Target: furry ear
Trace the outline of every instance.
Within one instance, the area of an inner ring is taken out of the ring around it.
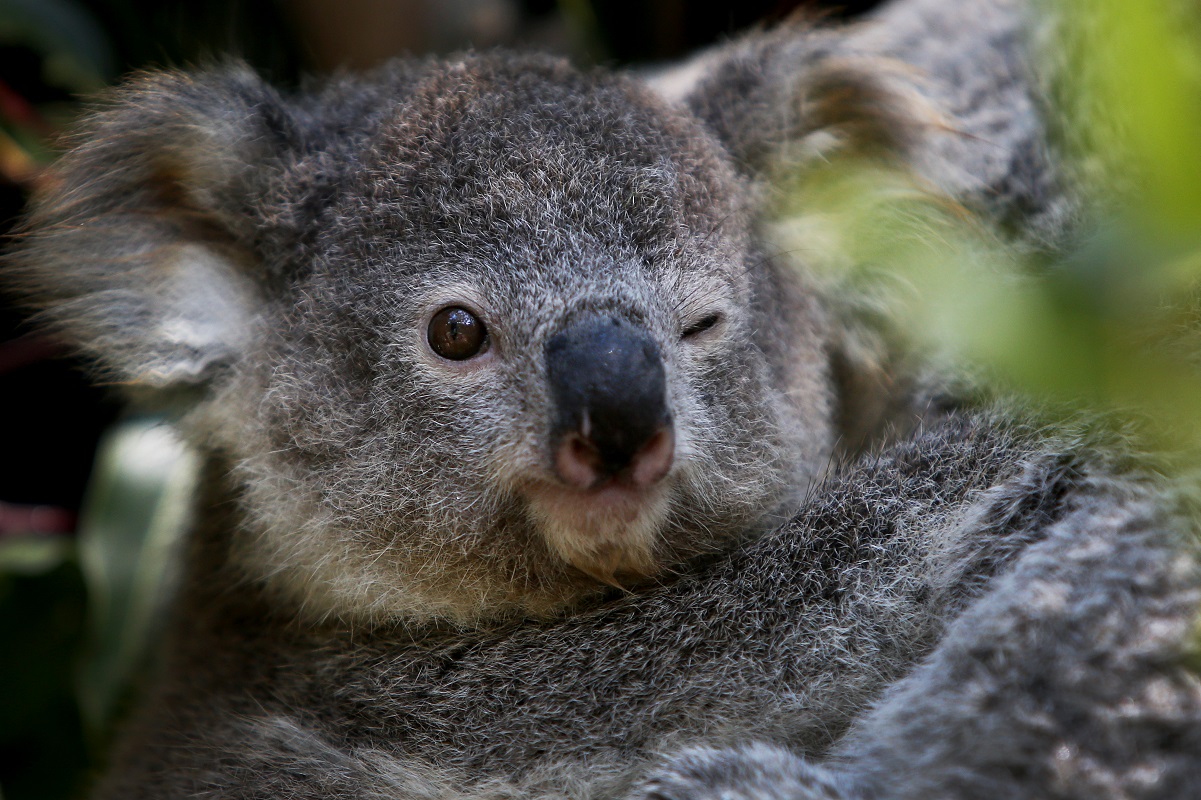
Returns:
[[[743,170],[758,175],[794,169],[838,153],[904,159],[921,131],[938,122],[932,108],[920,97],[905,66],[885,58],[873,57],[847,49],[841,32],[794,21],[769,32],[758,32],[700,54],[684,64],[649,76],[648,85],[665,99],[688,106],[723,143]]]
[[[708,51],[682,65],[648,78],[651,88],[673,103],[686,105],[719,140],[746,175],[777,187],[771,198],[785,201],[767,210],[806,232],[811,239],[787,250],[804,253],[806,270],[820,266],[825,258],[844,264],[837,242],[823,238],[821,213],[808,226],[794,200],[805,196],[804,180],[841,158],[897,170],[937,192],[937,177],[922,159],[929,143],[946,129],[946,123],[920,90],[921,78],[913,68],[851,42],[845,28],[822,28],[795,21],[768,32],[759,32]],[[831,279],[811,282],[810,287],[824,294],[823,304],[833,320],[828,356],[837,397],[836,423],[841,449],[851,452],[871,444],[892,422],[911,387],[895,379],[895,368],[902,354],[881,299]]]
[[[7,277],[69,342],[96,358],[104,378],[154,389],[206,382],[243,352],[261,297],[265,268],[254,247],[262,233],[264,200],[301,135],[280,98],[245,66],[232,65],[197,74],[159,73],[141,75],[113,92],[84,124],[72,150],[60,160],[49,187],[36,197],[6,266]]]

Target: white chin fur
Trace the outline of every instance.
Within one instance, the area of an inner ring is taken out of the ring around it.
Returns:
[[[658,571],[655,555],[656,543],[670,506],[670,489],[665,482],[644,490],[611,486],[596,490],[584,491],[551,485],[539,486],[528,491],[529,505],[538,528],[551,550],[577,569],[605,583],[619,585],[622,575],[638,577],[649,576]]]

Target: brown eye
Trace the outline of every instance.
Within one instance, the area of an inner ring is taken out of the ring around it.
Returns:
[[[482,321],[465,308],[454,306],[443,309],[434,315],[429,324],[427,334],[428,342],[433,351],[442,357],[451,360],[463,360],[468,359],[480,353],[487,343],[487,332]]]

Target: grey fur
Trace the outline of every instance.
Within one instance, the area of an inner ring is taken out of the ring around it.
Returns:
[[[729,44],[646,83],[510,53],[401,63],[283,97],[240,66],[139,76],[113,94],[84,126],[57,188],[38,199],[7,271],[61,331],[136,395],[189,399],[182,425],[209,460],[191,548],[158,679],[120,742],[98,798],[802,797],[1175,797],[1201,782],[1201,689],[1186,664],[1201,585],[1188,513],[1110,434],[1039,427],[1031,415],[920,391],[871,347],[793,266],[773,257],[763,232],[776,176],[843,148],[906,165],[937,189],[1034,248],[1057,247],[1076,213],[1037,114],[1018,8],[1008,2],[903,0],[850,30],[790,27]],[[606,314],[650,337],[662,358],[677,444],[672,472],[642,494],[633,515],[613,515],[555,481],[543,346],[558,330]],[[491,349],[471,362],[440,361],[423,343],[429,315],[450,304],[474,308],[491,330]]]

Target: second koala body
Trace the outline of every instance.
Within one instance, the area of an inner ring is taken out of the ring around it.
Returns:
[[[650,82],[575,70],[555,60],[501,54],[397,63],[375,74],[284,97],[241,67],[143,76],[113,95],[63,161],[61,186],[37,201],[12,271],[56,325],[134,392],[189,397],[184,428],[209,461],[161,680],[124,737],[101,797],[205,797],[708,796],[923,796],[1087,791],[1104,784],[1132,793],[1149,770],[1163,796],[1197,776],[1197,681],[1177,665],[1197,602],[1197,578],[1173,503],[1127,466],[1066,436],[1042,435],[999,414],[926,402],[864,350],[799,270],[773,255],[762,231],[780,164],[846,147],[898,160],[989,222],[1019,228],[1036,247],[1051,247],[1069,215],[1021,52],[1022,13],[1011,3],[970,2],[947,14],[929,0],[907,0],[851,31],[788,29],[738,42]],[[825,481],[828,465],[890,427],[898,443]],[[959,752],[973,736],[1004,742],[1003,751]],[[911,760],[924,768],[890,784],[887,769]],[[1116,711],[1126,696],[1135,699],[1136,726]],[[694,748],[654,773],[655,760],[688,745]],[[1151,625],[1144,636],[1122,637],[1136,620]],[[909,81],[897,58],[923,75]]]

